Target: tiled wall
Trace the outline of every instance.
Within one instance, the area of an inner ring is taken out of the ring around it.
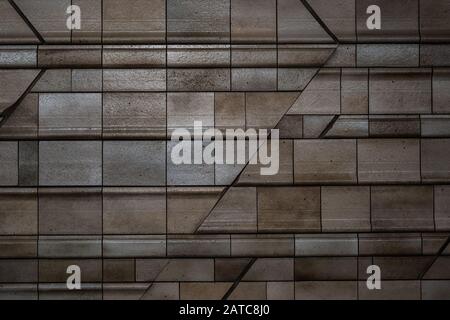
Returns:
[[[0,299],[450,299],[450,67],[450,0],[0,0]],[[194,121],[202,121],[204,128],[280,129],[280,171],[274,176],[260,176],[260,164],[174,165],[170,159],[172,130],[179,128],[193,129]],[[82,290],[66,289],[67,267],[74,264],[82,269]],[[368,30],[366,8],[373,3],[381,7],[382,30]],[[81,6],[82,30],[68,30],[66,8],[72,4]],[[367,290],[368,265],[381,267],[382,290]]]

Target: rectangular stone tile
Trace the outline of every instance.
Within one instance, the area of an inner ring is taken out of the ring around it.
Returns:
[[[166,196],[164,188],[103,188],[103,232],[106,234],[164,234],[166,231]]]
[[[317,68],[277,68],[278,76],[278,91],[285,91],[298,90],[296,91],[304,90],[305,88],[318,70]]]
[[[102,62],[101,51],[101,46],[94,45],[74,46],[76,45],[69,46],[65,45],[59,46],[54,46],[40,45],[38,51],[38,67],[43,68],[51,68],[90,67],[92,68],[97,67],[101,67]]]
[[[39,299],[42,300],[102,300],[102,285],[93,283],[85,283],[80,290],[67,290],[67,284],[52,283],[50,284],[39,284]]]
[[[51,93],[60,92],[70,92],[72,89],[72,69],[47,69],[38,81],[31,90],[31,92],[53,92]]]
[[[219,92],[214,94],[214,121],[215,127],[220,130],[233,129],[245,129],[245,93],[221,93]]]
[[[366,256],[377,256],[384,255],[388,256],[393,255],[399,256],[408,255],[422,255],[422,240],[420,234],[415,234],[405,233],[407,234],[397,233],[393,234],[387,233],[377,233],[375,234],[359,234],[359,255]]]
[[[325,280],[357,280],[357,257],[303,257],[295,259],[295,280],[298,281]]]
[[[231,66],[235,68],[245,67],[249,68],[256,67],[277,67],[277,47],[274,45],[253,45],[231,45]]]
[[[223,283],[219,282],[209,283],[195,282],[191,283],[183,282],[180,285],[180,300],[220,300],[226,293],[232,285],[232,283]]]
[[[164,138],[166,135],[166,94],[162,93],[105,93],[103,96],[103,138],[134,138],[138,139],[145,138]]]
[[[71,5],[76,5],[80,7],[82,14],[82,28],[79,30],[76,29],[72,31],[71,37],[72,43],[101,43],[102,37],[102,0],[73,0]]]
[[[295,294],[294,286],[294,282],[267,282],[267,299],[270,300],[294,300],[294,292]]]
[[[328,125],[332,122],[335,116],[329,115],[303,115],[303,139],[317,139],[321,137],[326,130]]]
[[[358,177],[360,183],[391,183],[398,182],[402,183],[413,182],[420,182],[420,159],[419,140],[415,139],[372,139],[368,140],[358,140]]]
[[[165,141],[105,141],[103,145],[103,184],[109,186],[159,186],[165,184],[165,151],[166,145]]]
[[[135,0],[131,6],[127,0],[105,0],[103,3],[103,43],[130,43],[134,44],[141,43],[160,43],[165,41],[165,30],[166,32],[165,14],[166,4],[164,0]]]
[[[323,186],[321,190],[321,215],[323,232],[351,232],[370,231],[370,191],[369,187],[361,186],[331,186],[327,187]]]
[[[9,43],[21,44],[24,43],[35,43],[39,42],[22,18],[17,14],[15,10],[8,1],[0,1],[0,22],[1,20],[0,29],[0,44]]]
[[[446,280],[429,280],[427,281],[421,281],[422,289],[422,300],[450,300],[450,281]]]
[[[430,268],[426,273],[424,276],[424,279],[430,279],[434,280],[445,279],[450,280],[450,257],[448,256],[439,256],[433,263]],[[427,262],[433,260],[429,259],[431,260],[427,260]]]
[[[301,281],[299,282],[295,282],[295,299],[298,300],[357,300],[357,281]]]
[[[166,90],[166,74],[165,70],[159,69],[116,69],[106,70],[103,70],[103,89],[105,92],[118,91],[162,91]]]
[[[294,258],[258,258],[245,275],[242,280],[245,281],[292,281],[294,278]]]
[[[435,186],[434,188],[435,198],[434,202],[435,212],[435,218],[436,230],[441,230],[450,231],[450,186]]]
[[[382,290],[368,290],[365,280],[358,283],[359,287],[358,291],[360,300],[420,300],[420,281],[412,280],[405,280],[401,281],[383,281]]]
[[[37,190],[32,188],[2,188],[0,191],[0,235],[33,235],[37,234],[37,223],[38,219],[37,206]]]
[[[166,45],[105,45],[103,48],[102,59],[104,68],[160,68],[166,66]]]
[[[233,91],[276,91],[277,87],[277,69],[273,68],[234,68],[230,71],[232,72],[231,79],[231,86]]]
[[[100,185],[102,178],[102,143],[99,141],[39,141],[39,184],[43,186],[50,186],[65,185],[69,186],[90,185]]]
[[[39,136],[42,138],[54,138],[58,137],[71,138],[91,138],[100,136],[102,123],[101,118],[102,99],[100,93],[73,93],[69,94],[63,93],[46,93],[39,95]]]
[[[360,67],[419,67],[419,44],[357,44],[357,66]]]
[[[420,27],[421,41],[426,42],[446,42],[450,37],[448,26],[449,12],[450,6],[447,1],[437,0],[431,0],[427,1],[420,1]]]
[[[320,188],[314,187],[269,187],[265,188],[258,188],[258,231],[263,232],[309,232],[320,231]]]
[[[0,284],[0,299],[5,300],[38,300],[37,284]]]
[[[354,256],[358,255],[358,239],[356,234],[329,234],[311,235],[297,235],[295,237],[295,256]]]
[[[230,45],[169,45],[167,49],[167,66],[177,68],[187,67],[192,68],[201,68],[212,67],[221,68],[230,66]]]
[[[427,69],[404,69],[400,68],[392,69],[370,69],[369,76],[369,112],[372,114],[406,114],[427,113],[431,113],[431,70]]]
[[[228,43],[230,36],[230,0],[220,1],[222,0],[193,0],[189,1],[181,0],[167,0],[167,39],[169,43]]]
[[[98,259],[39,259],[39,283],[66,283],[67,279],[71,273],[67,273],[68,267],[72,265],[76,265],[80,267],[82,279],[83,283],[88,282],[102,282],[102,260]]]
[[[276,0],[266,0],[260,1],[256,7],[251,1],[243,0],[232,0],[231,9],[231,41],[234,43],[272,43],[276,42],[276,35],[277,31],[276,20]]]
[[[103,280],[106,282],[131,282],[135,281],[135,259],[103,259]]]
[[[294,236],[286,234],[258,234],[256,235],[231,235],[231,255],[234,257],[238,257],[279,256],[294,256]]]
[[[367,115],[361,115],[363,116],[355,115],[340,115],[332,126],[327,132],[323,134],[323,137],[328,138],[345,138],[360,137],[364,138],[369,136],[369,119]]]
[[[167,86],[169,91],[230,91],[230,69],[224,68],[209,68],[207,69],[168,69],[167,72],[168,82]]]
[[[315,66],[320,67],[325,63],[337,47],[333,44],[286,44],[282,45],[278,45],[278,67],[313,67]]]
[[[327,67],[356,67],[356,44],[343,44],[339,44],[334,52],[327,61],[324,66]]]
[[[450,63],[448,59],[448,55],[450,54],[450,45],[444,43],[440,44],[439,43],[435,44],[427,44],[425,43],[420,45],[420,65],[426,67],[436,66],[437,67],[446,67],[450,66]]]
[[[301,183],[309,184],[322,183],[356,183],[357,179],[356,174],[356,140],[330,140],[326,141],[310,140],[294,140],[294,183]]]
[[[36,282],[38,278],[37,273],[37,263],[38,263],[36,259],[23,259],[19,260],[7,259],[0,259],[0,283],[19,283]]]
[[[216,281],[228,281],[233,282],[237,280],[239,276],[242,272],[249,264],[251,262],[251,258],[216,258],[214,264],[215,272],[214,276]]]
[[[166,254],[166,236],[157,235],[127,236],[121,235],[119,236],[104,236],[103,243],[103,256],[108,258],[149,257],[164,257]]]
[[[41,188],[39,191],[39,233],[42,235],[93,235],[102,233],[102,215],[101,188]]]
[[[2,163],[0,170],[0,186],[14,186],[18,184],[18,156],[18,141],[0,141],[0,163]]]
[[[369,115],[369,128],[371,137],[416,137],[420,136],[421,131],[421,127],[420,120],[419,116],[411,115]]]
[[[285,115],[279,122],[276,127],[279,131],[279,135],[281,139],[299,139],[303,138],[303,116],[299,115]]]
[[[445,243],[449,235],[448,233],[438,233],[434,232],[432,233],[422,233],[422,249],[423,255],[436,255]],[[439,198],[438,193],[436,190],[437,186],[435,188],[435,202],[436,212],[439,205],[436,200],[436,197]],[[450,249],[447,245],[447,247],[442,253],[442,255],[450,255]],[[437,225],[435,230],[438,230]],[[437,216],[436,221],[437,223]]]
[[[373,186],[371,192],[372,231],[427,231],[434,230],[433,211],[433,188],[430,186]]]
[[[1,46],[0,51],[0,68],[32,68],[36,67],[37,63],[37,46],[8,46]]]
[[[228,300],[267,300],[266,286],[266,282],[240,282],[228,298]]]
[[[369,30],[366,23],[368,18],[373,12],[367,13],[368,6],[375,4],[369,0],[357,0],[356,4],[357,30],[358,41],[365,42],[419,42],[419,28],[418,24],[419,18],[419,11],[418,0],[385,0],[377,1],[376,5],[380,7],[382,19],[382,25],[381,29]]]
[[[426,183],[446,182],[450,181],[450,139],[423,139],[421,143],[421,169],[422,181]]]
[[[433,70],[432,86],[433,88],[433,105],[432,107],[433,113],[450,113],[450,94],[448,88],[450,84],[450,69],[437,68]]]
[[[30,258],[37,257],[37,236],[0,236],[0,258]]]
[[[26,96],[9,117],[0,127],[0,139],[33,139],[37,138],[38,114],[38,95],[31,93]]]
[[[433,260],[433,257],[415,256],[404,256],[402,257],[374,257],[373,260],[374,265],[378,265],[382,271],[381,280],[412,280],[419,279],[421,274]]]
[[[40,258],[98,258],[102,256],[102,240],[100,236],[40,236],[38,252]]]
[[[0,113],[2,113],[9,108],[15,103],[19,100],[19,98],[23,95],[27,88],[38,75],[39,71],[38,70],[24,69],[0,69],[0,86],[2,89],[0,96]]]
[[[165,283],[155,283],[147,290],[149,291],[144,291],[144,295],[142,296],[142,300],[180,300],[180,283],[176,282],[167,282]],[[148,288],[149,284],[145,287]],[[141,299],[141,296],[138,297]]]
[[[70,72],[72,73],[71,77],[72,83],[72,92],[97,92],[102,91],[102,69],[74,69]]]
[[[341,87],[341,113],[346,114],[368,114],[368,69],[363,68],[351,69],[347,68],[342,70]]]
[[[420,117],[420,121],[421,131],[423,137],[450,137],[450,115],[428,115],[430,116],[425,115]]]
[[[230,256],[230,252],[231,248],[230,243],[230,235],[173,235],[168,237],[167,242],[167,255],[170,257],[219,257]]]
[[[168,260],[152,259],[136,259],[136,280],[139,281],[155,281],[154,280],[162,282],[179,281],[187,282],[188,281],[214,281],[214,259],[190,259],[172,259]]]

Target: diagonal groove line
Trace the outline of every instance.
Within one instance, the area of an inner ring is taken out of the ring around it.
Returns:
[[[230,288],[229,289],[222,298],[222,300],[227,300],[232,293],[239,284],[245,275],[246,275],[257,259],[258,258],[252,258],[245,268],[243,270],[241,273]]]
[[[157,280],[158,278],[161,274],[166,268],[169,264],[170,263],[170,259],[168,259],[168,260],[161,270],[160,271],[155,277],[153,281],[151,281],[151,282],[145,290],[143,294],[140,296],[138,300],[142,300],[144,297],[152,287]]]
[[[324,138],[326,134],[330,131],[338,119],[339,117],[339,115],[334,115],[334,116],[330,122],[327,125],[324,129],[319,136],[319,138]]]
[[[8,1],[10,4],[23,20],[31,30],[38,39],[39,40],[41,44],[45,44],[45,40],[44,39],[37,29],[34,26],[31,22],[13,0],[8,0]]]
[[[42,69],[31,83],[22,94],[18,99],[18,100],[5,110],[4,111],[1,115],[3,117],[1,121],[0,122],[0,127],[4,124],[22,102],[25,98],[30,92],[34,86],[39,80],[45,72],[47,70],[43,69]]]
[[[338,45],[340,42],[339,40],[334,34],[328,27],[314,10],[309,4],[307,1],[308,0],[300,0],[305,7],[315,19],[328,34]]]
[[[446,240],[440,248],[436,254],[430,262],[424,269],[421,273],[418,278],[418,280],[422,280],[423,278],[437,260],[441,256],[443,252],[450,243],[450,236],[448,236]]]

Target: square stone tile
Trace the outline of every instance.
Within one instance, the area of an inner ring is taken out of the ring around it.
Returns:
[[[18,178],[19,154],[18,141],[0,141],[0,163],[2,164],[0,168],[0,186],[14,186],[18,184]]]
[[[165,151],[166,145],[165,141],[105,141],[103,145],[103,171],[104,169],[103,181],[104,185],[111,186],[159,186],[165,184]]]
[[[102,182],[102,142],[98,141],[39,141],[39,184],[42,186],[77,186],[100,185]]]
[[[433,183],[440,182],[447,183],[450,179],[450,139],[423,139],[421,143],[421,169],[422,181],[428,183]]]
[[[36,189],[28,188],[13,189],[3,188],[0,191],[0,235],[4,236],[9,235],[36,235],[38,230],[37,221],[38,221],[37,204],[37,193]]]

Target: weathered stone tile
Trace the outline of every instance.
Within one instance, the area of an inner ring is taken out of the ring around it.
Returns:
[[[436,230],[450,230],[450,186],[434,186],[435,198],[434,203],[435,211],[435,218]]]
[[[328,126],[333,120],[335,116],[327,115],[303,115],[303,138],[308,139],[316,138],[320,138]]]
[[[164,0],[135,0],[131,6],[127,0],[105,0],[103,3],[103,43],[160,43],[165,41],[165,33],[166,29],[165,25],[166,5]]]
[[[1,125],[0,130],[0,139],[32,139],[37,137],[38,113],[38,94],[28,94],[24,99],[17,107],[7,120]]]
[[[365,140],[358,140],[358,181],[361,183],[369,183],[420,182],[420,159],[419,140],[415,139],[370,139]]]
[[[336,45],[294,45],[292,44],[288,45],[278,45],[278,67],[307,67],[322,66],[328,59],[332,54],[336,48]]]
[[[356,281],[300,281],[295,283],[295,299],[298,300],[356,300],[358,290]]]
[[[266,300],[267,296],[266,289],[266,282],[240,282],[237,286],[233,291],[228,298],[228,300]]]
[[[342,69],[341,88],[341,113],[346,114],[368,114],[368,69],[362,68],[352,69],[346,68]]]
[[[225,43],[229,42],[230,36],[230,0],[220,1],[222,0],[192,0],[188,1],[184,0],[167,0],[167,37],[169,43],[180,43],[184,42],[191,43]]]
[[[436,66],[437,67],[446,67],[450,66],[450,62],[448,59],[450,52],[450,45],[444,43],[442,44],[420,44],[420,65],[426,67]]]
[[[5,300],[38,300],[37,284],[0,284],[0,299]]]
[[[302,3],[294,0],[278,0],[277,4],[278,41],[282,43],[316,43],[333,42],[332,38],[325,31]]]
[[[0,162],[2,165],[0,169],[0,186],[14,186],[18,185],[18,172],[19,154],[18,141],[0,141]]]
[[[420,27],[421,41],[428,42],[446,42],[450,37],[448,26],[449,13],[450,5],[447,1],[437,0],[431,0],[427,1],[420,1]]]
[[[86,185],[100,185],[102,178],[102,143],[99,141],[39,141],[39,184],[43,186],[50,186],[65,185],[69,186]]]
[[[310,140],[296,140],[294,143],[294,182],[297,183],[354,183],[357,181],[356,172],[356,140],[330,140],[326,141]]]
[[[70,92],[72,89],[72,69],[47,69],[43,75],[33,87],[31,92],[53,92],[51,93],[60,92]]]
[[[370,30],[367,26],[367,20],[370,14],[366,13],[367,8],[374,3],[369,0],[358,0],[356,3],[357,31],[358,41],[365,42],[419,42],[418,9],[418,0],[381,0],[376,3],[381,9],[382,21],[382,25],[381,29]]]
[[[290,114],[340,114],[340,69],[328,68],[326,69],[321,69],[305,89],[288,112]]]
[[[339,138],[364,137],[368,137],[369,133],[369,120],[367,115],[360,116],[352,115],[348,116],[340,115],[332,126],[324,135],[325,138]]]
[[[214,93],[214,121],[215,127],[220,130],[233,129],[245,129],[246,116],[245,113],[245,93],[219,93]]]
[[[256,203],[257,199],[256,188],[252,187],[232,187],[227,190],[210,214],[202,223],[197,231],[207,233],[236,233],[255,232],[257,229],[257,212]]]
[[[327,67],[356,67],[356,44],[339,44],[334,52],[327,61],[324,66]]]
[[[373,257],[373,263],[379,266],[382,271],[381,278],[383,280],[408,280],[419,279],[421,274],[427,267],[432,260],[433,262],[433,257],[417,256],[406,256],[402,257]]]
[[[446,182],[450,181],[450,139],[423,139],[421,143],[421,169],[422,181],[427,183]]]
[[[168,82],[167,86],[169,91],[230,91],[230,69],[226,68],[208,68],[206,69],[168,69],[167,72]]]
[[[81,290],[67,290],[67,284],[57,283],[52,283],[50,284],[39,284],[39,299],[42,300],[102,300],[102,284],[87,283],[83,283]]]
[[[267,282],[267,299],[270,300],[294,300],[295,289],[294,288],[294,282]]]
[[[36,189],[28,188],[13,189],[3,188],[0,191],[0,235],[33,235],[37,234],[37,222],[38,218],[37,207],[37,198]]]
[[[357,280],[357,257],[303,257],[295,259],[295,280],[298,281],[325,280]]]
[[[230,256],[230,235],[173,235],[168,237],[167,242],[167,255],[170,257],[219,257]]]
[[[98,69],[72,69],[72,92],[97,92],[102,91],[102,70]]]
[[[14,104],[26,90],[29,85],[31,84],[38,74],[40,72],[37,70],[30,70],[20,69],[18,70],[0,70],[0,87],[3,89],[0,93],[0,113],[3,112]]]
[[[322,227],[324,232],[346,232],[350,231],[355,232],[370,231],[370,192],[369,187],[361,186],[362,187],[350,186],[346,187],[342,186],[330,186],[328,187],[322,187],[321,200],[321,211]]]
[[[167,66],[170,67],[180,68],[184,67],[195,68],[199,68],[214,67],[221,68],[230,66],[230,45],[169,45],[167,49]]]
[[[419,44],[357,44],[357,66],[360,67],[419,67]]]
[[[39,233],[43,235],[59,235],[63,234],[72,235],[93,235],[102,233],[102,213],[101,188],[86,189],[76,188],[41,188],[39,191]]]
[[[309,232],[320,231],[320,188],[314,187],[269,187],[265,188],[258,188],[258,231],[263,232]]]
[[[0,259],[0,283],[25,283],[36,282],[38,278],[37,273],[37,263],[38,263],[36,259],[23,259],[19,260],[9,259]]]
[[[103,181],[104,185],[113,186],[141,186],[145,185],[150,186],[159,186],[165,184],[165,151],[166,145],[165,141],[105,141],[103,145]]]
[[[72,265],[76,265],[80,267],[81,271],[82,279],[83,284],[87,282],[102,282],[102,260],[98,259],[68,259],[70,260],[62,259],[39,259],[39,282],[48,283],[66,283],[68,277],[67,268]]]
[[[143,68],[151,68],[166,67],[166,49],[165,45],[105,45],[103,48],[102,61],[105,68],[111,67],[116,68],[128,67]]]
[[[242,280],[245,281],[293,281],[294,277],[294,258],[258,258],[245,275]]]
[[[190,259],[172,259],[168,260],[152,259],[136,259],[136,273],[137,281],[152,281],[154,280],[163,282],[172,281],[203,281],[214,281],[214,259]]]
[[[31,68],[36,67],[37,63],[37,46],[12,46],[9,45],[5,46],[0,46],[0,68]],[[4,38],[0,32],[0,44]],[[3,0],[2,3],[6,3]]]
[[[256,7],[251,1],[245,0],[231,0],[231,41],[234,43],[272,43],[276,42],[276,35],[277,31],[276,22],[276,0],[266,0],[260,1]]]
[[[433,188],[430,186],[374,186],[371,190],[371,203],[372,231],[427,231],[434,230],[433,211]]]
[[[105,92],[116,91],[162,91],[166,90],[166,71],[162,69],[110,69],[112,70],[103,69],[103,89]]]
[[[146,300],[179,300],[180,298],[179,288],[181,283],[176,282],[172,283],[153,283],[149,289],[149,284],[145,287],[147,288],[142,297],[140,295],[139,299]]]
[[[422,300],[450,300],[450,281],[446,280],[429,280],[427,281],[421,281],[422,289]]]
[[[38,49],[38,67],[47,68],[90,67],[101,67],[102,60],[101,51],[101,46],[95,45],[83,45],[85,46],[77,45],[58,45],[60,46],[41,45]]]
[[[218,200],[223,189],[219,187],[212,188],[208,187],[186,187],[182,188],[168,188],[167,201],[167,233],[172,234],[193,234],[210,212]]]
[[[119,235],[115,236],[103,236],[103,256],[108,258],[147,257],[164,257],[166,254],[166,237],[161,235],[152,235],[130,236]]]
[[[231,235],[231,255],[234,257],[247,257],[270,256],[294,256],[294,248],[295,244],[293,235],[280,234],[274,235],[269,234],[265,235],[258,234],[256,235]]]
[[[420,116],[420,121],[421,131],[422,137],[450,137],[450,115],[426,115],[424,116]]]
[[[103,259],[103,281],[108,282],[131,282],[135,281],[135,259]]]
[[[309,82],[314,76],[318,70],[317,68],[278,68],[278,91],[289,91],[293,90],[300,91],[305,89]]]
[[[53,138],[57,137],[72,138],[86,138],[99,137],[101,133],[102,119],[101,121],[102,107],[102,98],[100,93],[73,93],[69,94],[63,93],[46,93],[39,95],[39,136],[42,138]]]
[[[381,115],[369,115],[369,131],[371,137],[416,137],[420,136],[421,128],[420,120],[419,116],[411,115],[389,115],[385,116]]]
[[[33,33],[22,18],[17,13],[8,1],[0,1],[0,44],[7,43],[15,43],[19,44],[36,43],[40,41],[35,37]]]
[[[71,38],[71,30],[67,29],[66,22],[67,18],[66,11],[71,4],[70,0],[55,1],[49,0],[17,0],[15,2],[25,15],[48,43],[69,43]]]
[[[174,260],[164,259],[136,259],[135,262],[136,276],[135,281],[147,281],[151,282],[160,281],[158,277],[165,269],[171,261],[174,265],[180,262],[180,261],[173,259]],[[205,260],[196,259],[192,261],[194,262],[207,261]],[[180,271],[175,269],[172,271]]]
[[[240,275],[243,271],[245,267],[247,267],[251,260],[250,258],[216,258],[214,266],[215,268],[215,281],[228,281],[233,282],[237,280]]]
[[[334,234],[327,235],[323,234],[317,235],[295,235],[295,256],[354,256],[358,255],[358,239],[356,234]]]
[[[423,255],[436,255],[445,243],[449,235],[448,233],[438,233],[434,232],[432,233],[422,233],[422,251]],[[450,255],[450,249],[447,245],[447,247],[442,253],[442,255]],[[437,186],[435,188],[435,198],[440,198],[439,197],[437,189],[436,191]],[[438,211],[437,207],[439,206],[438,201],[435,200],[436,212]],[[437,214],[436,214],[436,223],[438,219]],[[438,226],[436,226],[436,230],[438,230]]]
[[[165,188],[103,188],[103,232],[106,234],[164,234],[166,231],[166,201]]]
[[[40,236],[38,252],[40,258],[98,258],[102,256],[102,241],[101,236]]]
[[[188,283],[184,282],[180,284],[180,300],[220,300],[226,293],[232,285],[232,283],[225,283],[221,282],[207,283],[198,282]]]
[[[37,236],[0,236],[0,258],[30,258],[37,257]],[[29,223],[29,221],[26,222]]]
[[[420,234],[413,234],[405,233],[407,234],[397,233],[393,234],[387,233],[382,234],[378,233],[374,234],[359,234],[359,255],[366,256],[378,256],[382,255],[391,256],[416,255],[422,255],[422,240]]]
[[[369,290],[367,287],[366,281],[362,281],[358,283],[359,289],[358,287],[359,297],[360,300],[420,300],[420,281],[416,280],[404,280],[400,281],[399,280],[395,281],[383,281],[382,290]]]
[[[450,84],[450,69],[437,68],[433,70],[433,84],[432,82],[433,90],[433,105],[432,107],[433,113],[450,113],[450,94],[448,89]]]
[[[134,138],[138,139],[145,138],[164,138],[166,135],[166,93],[105,93],[103,96],[103,138]]]
[[[277,87],[277,68],[233,68],[231,71],[231,86],[233,91],[276,91]]]
[[[303,116],[299,115],[285,115],[279,122],[276,127],[279,131],[279,135],[281,139],[299,139],[303,138]]]
[[[72,30],[71,39],[73,43],[101,43],[102,35],[102,0],[73,0],[71,3],[80,7],[82,14],[82,28],[79,30],[76,29]]]
[[[450,279],[450,257],[448,256],[439,256],[433,263],[432,265],[423,278],[426,279],[431,279],[435,280],[444,279]]]
[[[274,45],[232,45],[231,50],[231,66],[235,68],[245,67],[249,68],[258,67],[264,67],[269,68],[277,67],[277,47]]]
[[[238,181],[237,179],[243,172],[249,162],[249,158],[257,154],[257,147],[262,145],[254,140],[251,149],[250,146],[250,141],[245,139],[246,136],[253,136],[252,134],[246,135],[244,133],[240,134],[236,133],[235,136],[231,134],[227,135],[227,141],[216,141],[215,144],[216,150],[223,150],[223,160],[216,163],[214,168],[215,180],[215,185],[222,186],[229,186]],[[233,152],[233,159],[235,160],[230,162],[231,158],[227,160],[227,154],[231,149]]]
[[[431,73],[429,69],[403,69],[399,68],[391,69],[384,69],[370,69],[369,76],[369,112],[372,114],[391,114],[400,113],[402,114],[431,113]]]

